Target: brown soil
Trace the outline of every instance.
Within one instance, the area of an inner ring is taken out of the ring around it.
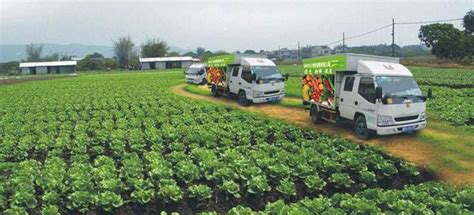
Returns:
[[[188,92],[183,89],[185,84],[175,86],[171,89],[173,93],[200,100],[229,105],[243,110],[260,113],[272,117],[284,120],[299,126],[306,128],[314,129],[318,131],[339,136],[350,140],[359,144],[366,144],[375,145],[382,148],[390,155],[404,159],[422,168],[435,169],[435,173],[440,180],[453,184],[474,184],[474,162],[466,162],[462,164],[470,169],[466,171],[456,171],[440,163],[441,158],[448,152],[441,152],[428,142],[416,137],[416,135],[400,135],[382,136],[374,137],[369,140],[361,140],[356,137],[353,132],[350,125],[337,125],[330,123],[323,123],[315,126],[311,121],[307,110],[300,108],[296,108],[284,107],[280,105],[270,104],[254,104],[247,107],[243,107],[239,105],[233,100],[225,98],[200,95]],[[439,131],[433,131],[429,126],[421,132],[439,133]],[[450,135],[445,133],[440,133],[442,135]]]

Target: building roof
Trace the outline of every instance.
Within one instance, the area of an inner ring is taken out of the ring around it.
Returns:
[[[141,63],[146,62],[154,62],[171,61],[193,61],[193,58],[191,57],[186,56],[184,57],[163,57],[145,58],[139,58],[139,60]]]
[[[30,62],[20,63],[19,67],[21,68],[28,67],[36,67],[53,66],[74,66],[78,63],[75,61],[52,61],[50,62]]]

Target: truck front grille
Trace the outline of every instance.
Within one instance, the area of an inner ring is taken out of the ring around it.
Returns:
[[[413,116],[397,117],[394,118],[396,122],[406,121],[418,119],[418,115],[413,115]]]
[[[263,93],[266,95],[279,93],[279,90],[275,91],[269,91]]]

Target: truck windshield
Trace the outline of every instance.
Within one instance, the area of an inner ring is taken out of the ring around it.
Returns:
[[[413,100],[415,102],[423,100],[422,96],[422,92],[413,77],[407,77],[385,76],[377,76],[376,79],[376,85],[382,87],[383,95],[385,97],[391,97],[394,99],[394,103],[401,103],[407,99]]]
[[[198,68],[189,68],[186,72],[186,74],[198,74],[198,72],[202,69]]]
[[[283,78],[279,71],[278,71],[277,67],[273,66],[252,66],[251,68],[254,74],[255,72],[257,79],[264,79],[268,80],[277,79],[281,79]]]

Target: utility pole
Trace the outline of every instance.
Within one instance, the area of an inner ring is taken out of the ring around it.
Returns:
[[[278,53],[280,60],[282,58],[281,54],[281,50],[279,45],[278,48]]]
[[[395,38],[395,25],[394,18],[392,18],[392,57],[396,56],[395,55],[395,42],[394,44]]]
[[[343,41],[342,45],[342,49],[343,51],[341,52],[345,53],[345,32],[343,32],[343,38],[342,43]]]
[[[300,43],[298,41],[298,61],[302,60],[301,59],[300,47]]]

